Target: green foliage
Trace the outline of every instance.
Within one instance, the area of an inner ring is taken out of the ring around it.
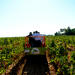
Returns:
[[[24,44],[25,42],[24,37],[11,37],[9,38],[0,38],[0,50],[1,48],[0,53],[0,74],[4,72],[5,72],[5,71],[6,66],[10,66],[8,65],[12,64],[12,62],[15,62],[13,60],[16,56],[17,55],[23,52],[24,52]]]
[[[75,51],[73,51],[71,57],[71,64],[72,68],[71,71],[73,75],[75,72]]]
[[[50,49],[49,53],[50,55],[50,59],[51,57],[50,63],[55,63],[57,66],[57,75],[69,75],[69,74],[73,75],[75,71],[75,51],[71,51],[72,53],[71,58],[69,63],[68,60],[68,52],[67,47],[71,47],[70,46],[72,47],[70,48],[75,47],[75,36],[46,36],[46,45],[46,49]],[[1,48],[0,53],[0,74],[4,72],[5,72],[5,66],[10,66],[8,65],[12,64],[13,60],[11,60],[15,57],[17,57],[15,56],[23,52],[24,52],[25,46],[24,48],[25,42],[24,37],[15,37],[13,38],[0,38],[0,50]],[[42,47],[41,51],[43,55],[43,52],[45,52],[45,49],[44,51],[45,47],[44,49]]]
[[[1,67],[3,68],[0,68],[0,73],[1,75],[4,71],[5,73],[5,68]]]
[[[75,36],[47,36],[46,39],[46,44],[48,49],[50,49],[49,53],[50,51],[49,55],[50,53],[50,59],[51,57],[50,62],[51,63],[58,65],[57,66],[56,70],[57,74],[58,75],[71,75],[69,74],[73,75],[75,72],[75,51],[71,51],[72,53],[73,54],[69,56],[71,56],[70,61],[69,63],[68,55],[68,51],[67,47],[70,47],[68,48],[72,47],[71,48],[74,47],[75,47],[75,42],[74,44],[75,40]]]
[[[55,43],[54,40],[52,40],[51,45],[51,47],[55,47]]]

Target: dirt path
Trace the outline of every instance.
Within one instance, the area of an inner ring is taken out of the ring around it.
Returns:
[[[25,66],[24,67],[22,75],[50,75],[49,72],[48,64],[46,58],[46,56],[44,55],[32,55],[27,57],[27,62]]]

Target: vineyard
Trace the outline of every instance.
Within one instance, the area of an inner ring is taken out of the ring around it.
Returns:
[[[49,55],[50,59],[49,63],[53,65],[55,69],[57,75],[75,75],[75,36],[46,36],[46,50],[50,51],[49,52]],[[11,38],[0,38],[0,74],[4,73],[9,66],[10,65],[15,62],[15,60],[20,58],[21,55],[23,55],[25,47],[24,48],[25,44],[25,38],[23,37],[15,37]],[[41,60],[39,60],[40,62],[41,64]],[[36,63],[39,61],[35,60],[37,61]]]
[[[11,63],[12,64],[15,60],[20,58],[21,55],[24,51],[24,37],[15,37],[13,38],[0,38],[0,74],[6,71],[6,67],[7,69]]]
[[[47,45],[47,49],[49,49],[50,59],[50,63],[51,63],[55,66],[56,72],[57,75],[75,75],[75,36],[47,36],[46,41]]]

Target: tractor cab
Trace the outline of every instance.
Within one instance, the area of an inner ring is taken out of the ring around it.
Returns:
[[[25,53],[30,54],[39,54],[44,51],[41,49],[44,49],[46,45],[45,42],[45,36],[44,35],[39,33],[39,32],[35,33],[31,34],[33,35],[29,35],[25,37]]]

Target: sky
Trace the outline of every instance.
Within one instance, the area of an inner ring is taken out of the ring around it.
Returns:
[[[29,32],[32,32],[37,30],[38,31],[43,34],[47,34],[50,35],[51,33],[51,35],[60,30],[60,28],[67,28],[68,26],[72,28],[75,28],[75,0],[0,0],[0,37],[10,37],[21,36],[25,36],[29,34]]]

